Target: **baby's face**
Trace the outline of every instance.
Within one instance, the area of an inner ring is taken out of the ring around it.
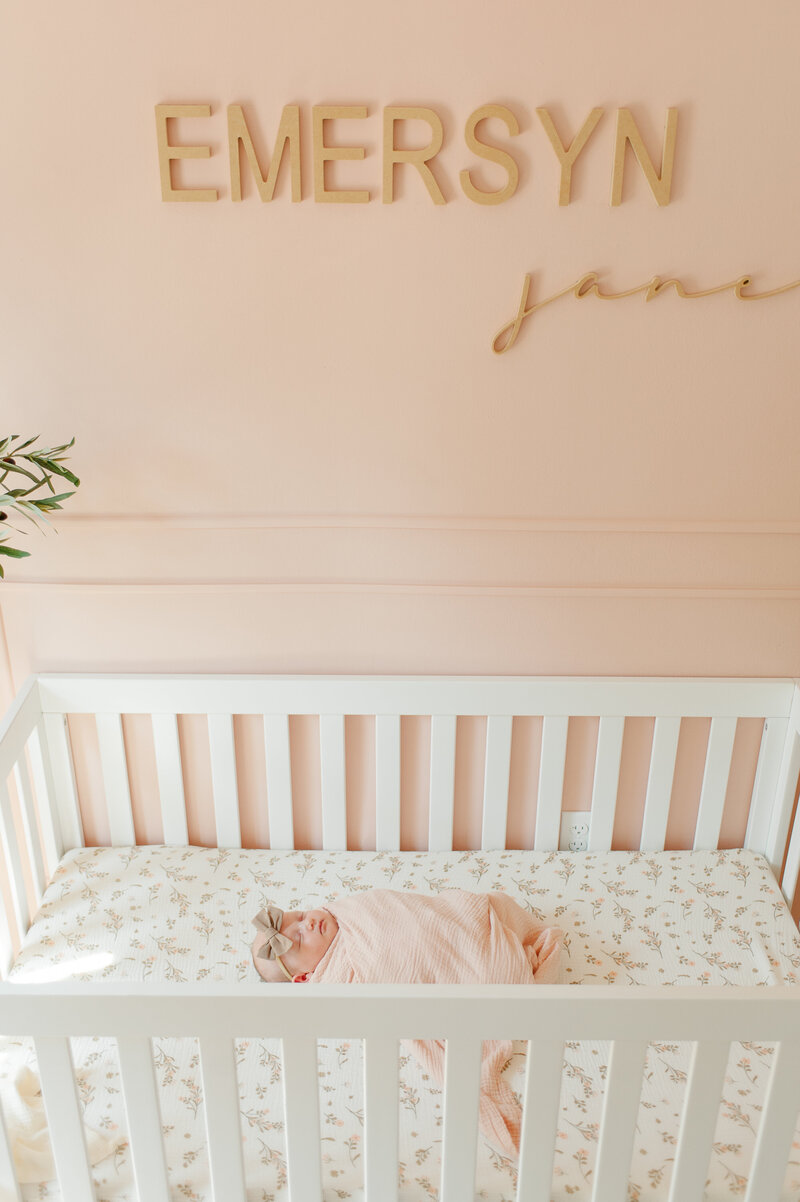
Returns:
[[[328,949],[338,931],[338,924],[335,918],[329,911],[322,909],[284,913],[280,931],[292,940],[292,947],[280,957],[282,962],[293,977],[312,973]],[[271,981],[285,980],[279,966],[272,961],[254,959],[256,967],[264,978]],[[253,957],[265,940],[264,933],[259,933],[253,943]]]

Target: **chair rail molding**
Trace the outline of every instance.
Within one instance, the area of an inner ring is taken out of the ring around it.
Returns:
[[[30,560],[20,561],[1,588],[9,594],[21,590],[197,591],[248,590],[287,592],[403,592],[462,595],[692,597],[788,600],[800,599],[800,522],[593,518],[483,517],[474,515],[218,514],[194,515],[71,515],[59,521],[59,537],[46,540]]]

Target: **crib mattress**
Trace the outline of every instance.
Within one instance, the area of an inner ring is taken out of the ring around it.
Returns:
[[[279,852],[160,847],[76,849],[62,859],[11,972],[12,980],[258,981],[250,956],[251,917],[268,901],[287,909],[315,907],[336,896],[376,887],[435,893],[446,888],[507,892],[540,920],[565,928],[564,980],[569,983],[763,985],[800,983],[800,938],[765,860],[747,851],[577,854],[522,852],[378,853]],[[248,1202],[288,1202],[279,1041],[242,1037],[236,1044]],[[198,1050],[194,1040],[154,1039],[154,1054],[172,1196],[192,1202],[212,1202],[204,1140],[204,1114]],[[326,1040],[318,1045],[325,1202],[363,1199],[363,1107],[361,1043]],[[690,1045],[663,1043],[649,1047],[631,1170],[630,1202],[667,1200],[690,1054]],[[553,1202],[590,1196],[609,1045],[583,1042],[566,1045],[552,1193]],[[708,1199],[731,1199],[744,1191],[773,1051],[771,1045],[733,1044],[709,1169]],[[134,1202],[136,1197],[114,1041],[82,1038],[71,1041],[85,1122],[118,1139],[117,1151],[94,1168],[98,1202]],[[400,1047],[400,1197],[406,1202],[436,1199],[438,1191],[442,1129],[441,1091]],[[516,1188],[516,1167],[480,1140],[475,1197],[492,1202],[512,1202]],[[0,1061],[36,1063],[28,1041],[4,1039],[0,1045]],[[800,1200],[800,1142],[797,1138],[784,1186],[785,1199]],[[513,1089],[522,1094],[525,1045],[519,1045],[505,1070]],[[54,1182],[22,1188],[24,1199],[57,1199],[58,1186]]]

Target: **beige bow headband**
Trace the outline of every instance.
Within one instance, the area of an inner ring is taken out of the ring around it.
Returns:
[[[279,957],[292,948],[292,941],[289,937],[280,933],[284,913],[279,907],[269,906],[260,911],[252,921],[257,930],[264,933],[266,937],[265,941],[256,954],[256,959],[277,960],[287,979],[292,980],[291,975]]]

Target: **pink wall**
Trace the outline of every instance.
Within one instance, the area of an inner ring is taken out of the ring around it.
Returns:
[[[31,669],[217,669],[249,671],[800,675],[800,493],[797,478],[800,291],[748,305],[727,294],[699,300],[560,301],[533,317],[508,355],[491,354],[491,337],[514,313],[526,271],[543,297],[596,269],[619,291],[661,273],[701,290],[752,272],[759,291],[800,277],[796,214],[800,153],[795,139],[797,6],[777,0],[763,21],[720,1],[552,5],[408,2],[399,10],[355,0],[332,6],[218,4],[127,6],[80,0],[66,7],[15,6],[6,16],[0,54],[4,167],[0,310],[0,425],[58,442],[76,435],[74,465],[84,482],[54,536],[27,540],[33,555],[1,587],[0,685],[7,697]],[[244,202],[230,201],[225,120],[226,104],[241,103],[267,156],[285,103],[302,106],[304,201],[292,205],[284,172],[275,201],[262,205],[246,176]],[[435,207],[411,168],[398,169],[395,204],[380,203],[381,108],[390,104],[430,105],[442,116],[446,143],[434,166],[448,203]],[[624,203],[609,205],[616,107],[631,107],[655,156],[669,105],[680,110],[672,202],[659,208],[629,153]],[[494,127],[520,164],[520,189],[505,205],[475,206],[460,191],[457,172],[469,165],[484,188],[503,186],[504,171],[475,161],[462,140],[467,115],[490,100],[511,107],[521,126],[516,139]],[[211,119],[179,124],[186,142],[210,143],[213,157],[179,164],[176,181],[221,191],[217,204],[163,204],[160,193],[153,106],[159,102],[211,103]],[[372,189],[371,204],[316,204],[312,196],[311,104],[367,104],[367,120],[334,123],[329,142],[366,146],[365,161],[334,164],[330,186]],[[606,112],[573,171],[573,203],[558,208],[558,164],[534,110],[546,105],[566,140],[596,105]]]

